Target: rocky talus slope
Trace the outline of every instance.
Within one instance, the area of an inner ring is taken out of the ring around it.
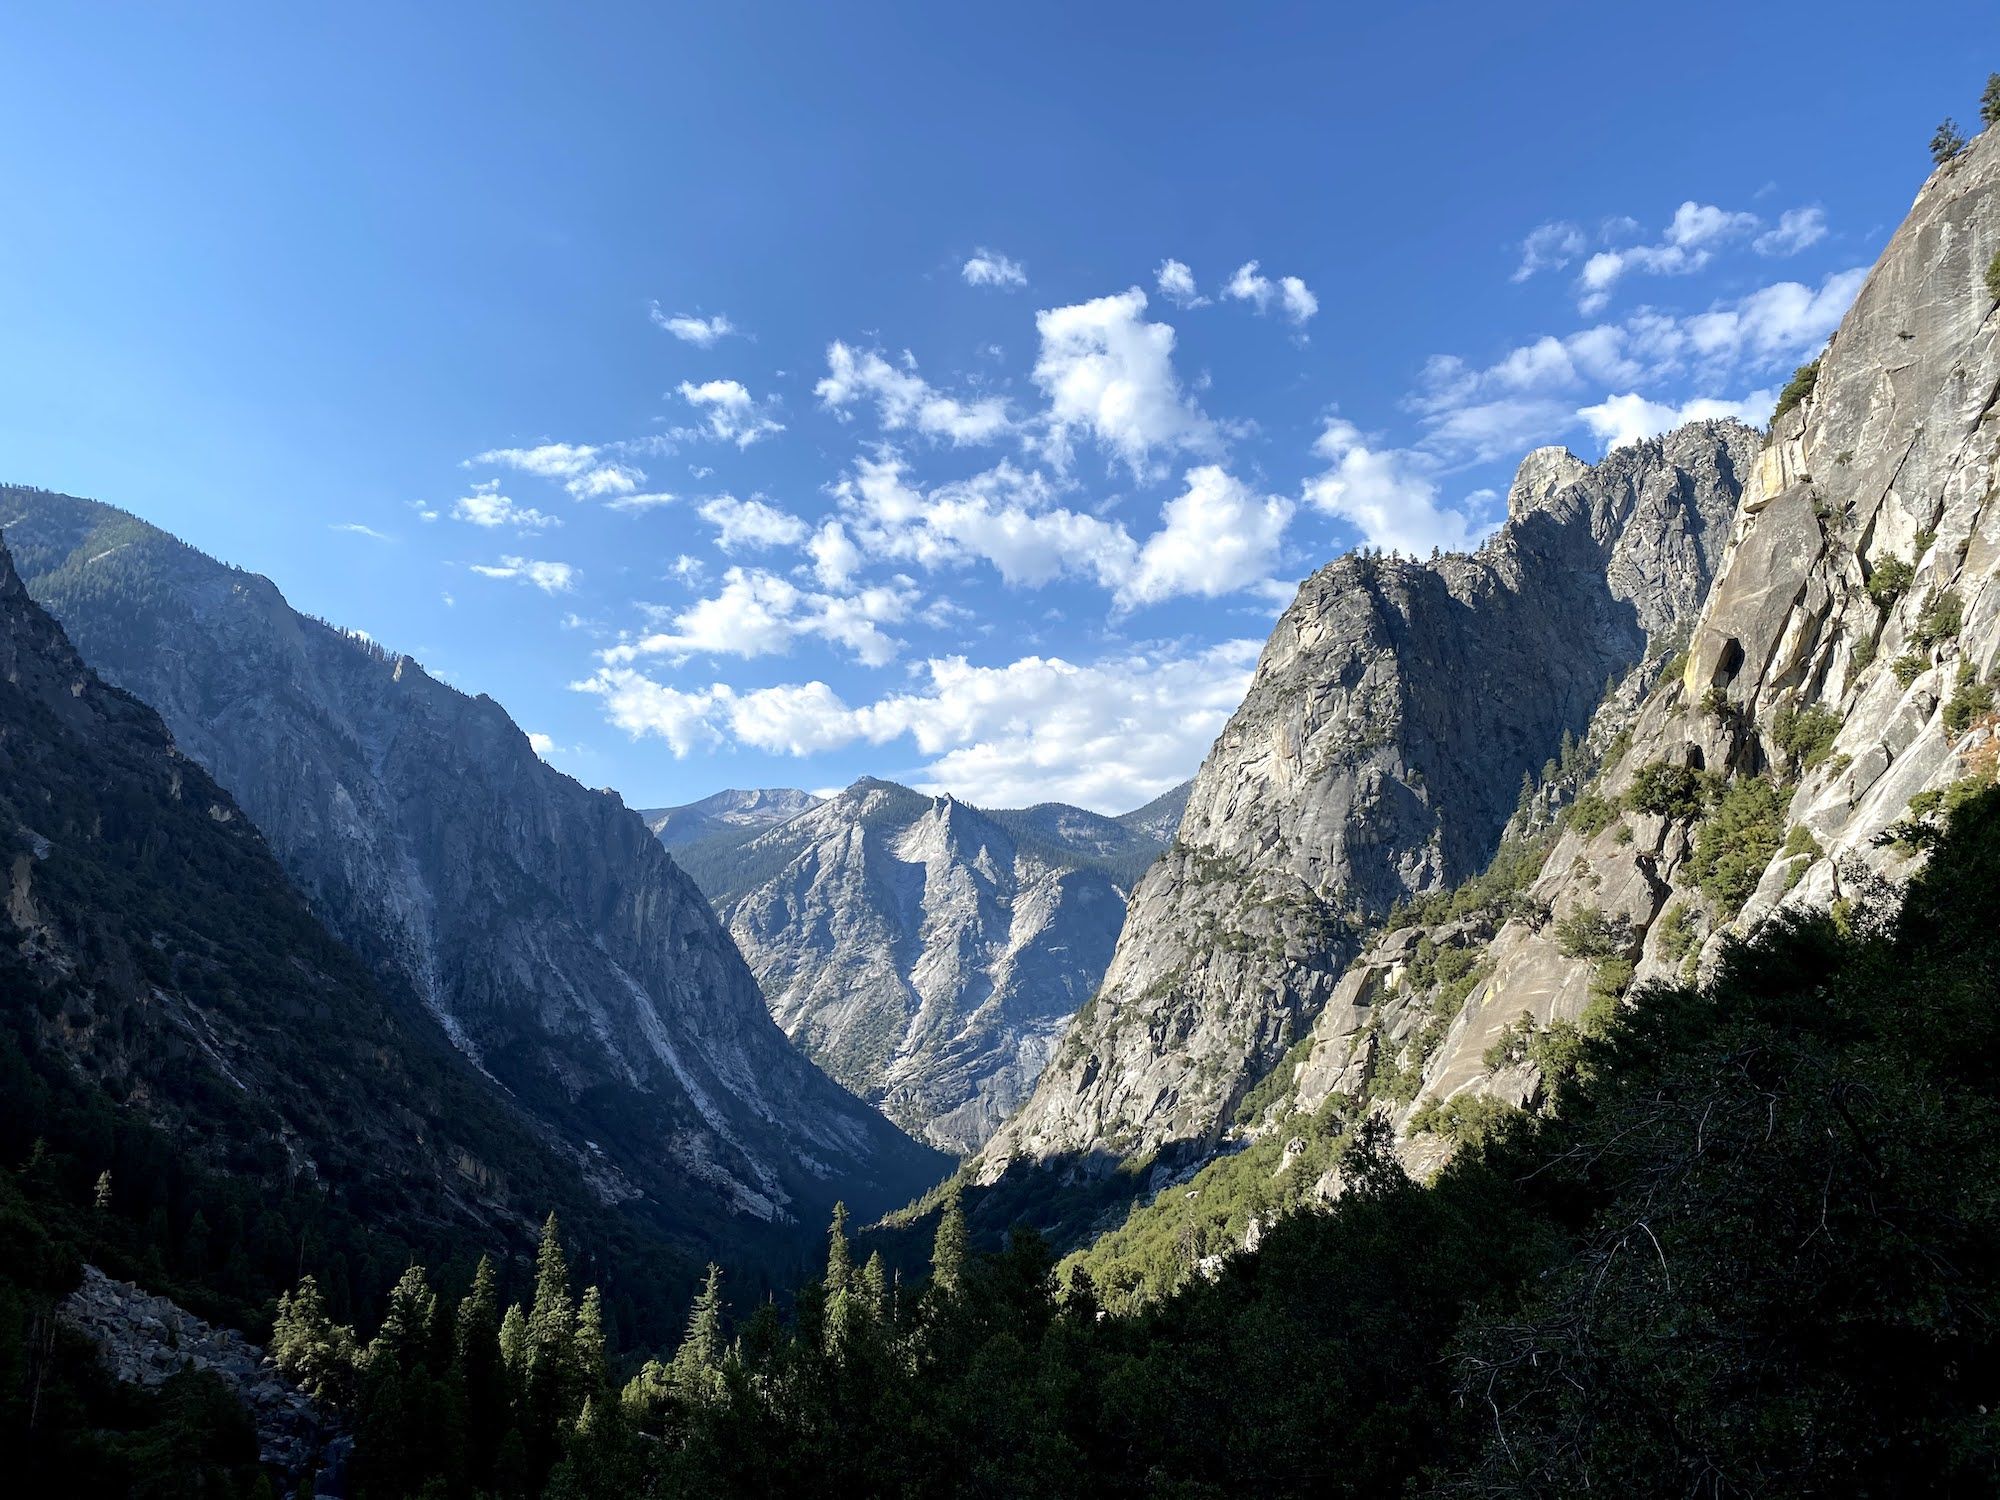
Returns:
[[[1160,849],[1159,839],[1083,809],[1051,804],[1020,811],[983,812],[951,797],[928,797],[892,783],[865,778],[834,798],[730,848],[728,859],[695,866],[785,1031],[836,1078],[880,1104],[890,1117],[949,1151],[975,1151],[1031,1088],[1068,1020],[1102,976],[1122,923],[1130,880]]]
[[[1134,891],[1129,917],[1100,991],[1080,1014],[1029,1101],[982,1152],[977,1176],[990,1184],[1021,1159],[1092,1173],[1159,1154],[1164,1164],[1198,1157],[1214,1143],[1238,1102],[1325,1007],[1364,927],[1409,895],[1453,885],[1484,866],[1517,802],[1522,779],[1589,721],[1608,681],[1688,629],[1717,567],[1759,435],[1734,423],[1704,423],[1619,451],[1592,467],[1560,449],[1541,449],[1524,460],[1508,498],[1508,520],[1478,552],[1420,562],[1362,554],[1341,558],[1305,581],[1268,642],[1245,700],[1199,770],[1172,848]]]
[[[600,1198],[719,1242],[762,1225],[816,1224],[835,1197],[861,1208],[899,1201],[935,1175],[942,1160],[823,1075],[772,1024],[752,976],[707,904],[634,812],[543,764],[497,702],[460,693],[426,674],[416,662],[293,611],[270,581],[223,565],[110,506],[34,490],[0,489],[0,518],[29,584],[101,673],[158,709],[182,749],[231,791],[325,923],[384,978],[402,989],[494,1086],[494,1095],[563,1152]]]
[[[293,1485],[309,1475],[316,1477],[314,1492],[335,1494],[350,1441],[335,1416],[290,1383],[261,1348],[233,1330],[213,1326],[164,1297],[153,1296],[86,1263],[81,1285],[60,1304],[61,1321],[94,1342],[106,1370],[117,1380],[153,1389],[186,1369],[211,1372],[223,1380],[247,1408],[256,1426],[260,1461]]]
[[[1730,936],[1744,936],[1781,907],[1830,908],[1840,921],[1881,921],[1920,862],[1942,806],[1995,777],[1995,665],[2000,646],[2000,318],[1987,274],[2000,260],[2000,133],[1990,131],[1927,183],[1823,355],[1811,395],[1777,421],[1754,469],[1720,575],[1683,659],[1646,696],[1607,703],[1589,740],[1604,764],[1550,830],[1513,829],[1515,871],[1375,940],[1346,972],[1301,1048],[1281,1068],[1253,1130],[1292,1132],[1324,1108],[1388,1110],[1413,1168],[1426,1169],[1504,1108],[1538,1103],[1568,1034],[1649,981],[1700,974]],[[1458,982],[1438,984],[1440,954]]]

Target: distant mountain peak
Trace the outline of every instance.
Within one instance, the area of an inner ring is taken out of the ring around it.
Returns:
[[[926,794],[881,778],[863,775],[836,796],[771,826],[729,828],[676,848],[675,856],[711,899],[749,962],[780,1025],[842,1082],[880,1103],[892,1118],[949,1150],[975,1150],[1033,1082],[1067,1019],[1095,988],[1124,916],[1124,894],[1165,844],[1157,833],[1058,802],[1017,810],[982,810],[953,793]]]

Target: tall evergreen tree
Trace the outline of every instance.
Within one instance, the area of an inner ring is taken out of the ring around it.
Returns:
[[[529,1343],[528,1322],[520,1304],[516,1303],[509,1306],[501,1321],[498,1338],[501,1363],[513,1397],[517,1400],[525,1389],[529,1360]]]
[[[538,1249],[535,1291],[528,1319],[531,1356],[551,1357],[566,1351],[574,1326],[574,1309],[566,1257],[562,1247],[557,1216],[552,1211],[542,1230]]]
[[[721,1269],[712,1262],[708,1267],[702,1289],[694,1301],[684,1337],[675,1355],[675,1367],[693,1371],[712,1371],[719,1367],[724,1347],[723,1334],[724,1304],[721,1289]]]
[[[829,1230],[828,1257],[825,1284],[828,1296],[836,1295],[848,1289],[853,1273],[852,1253],[846,1236],[847,1212],[844,1203],[836,1202]]]
[[[454,1359],[462,1367],[469,1366],[477,1354],[496,1347],[500,1323],[496,1275],[490,1258],[482,1254],[477,1264],[470,1288],[458,1307],[454,1323]]]
[[[468,1475],[478,1487],[492,1482],[494,1457],[511,1419],[508,1375],[502,1354],[501,1324],[496,1274],[489,1258],[481,1256],[469,1290],[460,1303],[454,1320],[451,1368],[463,1412]],[[525,1353],[525,1319],[516,1328]]]
[[[946,1196],[934,1240],[932,1258],[932,1285],[945,1297],[956,1297],[963,1291],[969,1254],[969,1232],[964,1212],[959,1184],[954,1180]]]
[[[600,1288],[591,1285],[584,1293],[577,1315],[574,1342],[576,1371],[580,1389],[585,1393],[585,1398],[602,1397],[609,1384],[608,1344]]]
[[[353,1329],[333,1324],[317,1279],[307,1274],[294,1292],[279,1299],[269,1351],[280,1370],[315,1398],[342,1405],[352,1396],[356,1357]]]
[[[873,1318],[881,1320],[887,1311],[888,1289],[886,1265],[879,1250],[871,1254],[856,1280],[856,1292],[861,1306]]]
[[[427,1282],[423,1268],[414,1264],[407,1268],[391,1291],[380,1329],[368,1346],[367,1357],[370,1363],[382,1358],[394,1358],[407,1370],[423,1362],[429,1349],[436,1312],[436,1299]]]

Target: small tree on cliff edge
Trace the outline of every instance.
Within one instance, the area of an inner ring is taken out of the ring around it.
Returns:
[[[1947,117],[1937,128],[1929,145],[1934,163],[1941,166],[1956,158],[1966,147],[1967,142],[1959,130],[1954,119]]]

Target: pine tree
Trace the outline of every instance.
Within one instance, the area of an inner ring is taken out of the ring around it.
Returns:
[[[409,1266],[391,1291],[381,1325],[367,1349],[367,1361],[372,1364],[379,1359],[393,1358],[407,1370],[423,1362],[429,1344],[436,1315],[436,1297],[429,1287],[422,1266]]]
[[[352,1329],[333,1324],[316,1278],[308,1274],[293,1293],[279,1299],[269,1352],[280,1369],[312,1397],[344,1405],[352,1396],[356,1354]]]
[[[1931,140],[1930,149],[1934,164],[1941,166],[1953,160],[1965,150],[1967,144],[1954,119],[1947,117],[1938,127]]]
[[[969,1253],[969,1233],[963,1209],[959,1184],[955,1180],[949,1187],[934,1239],[932,1259],[932,1284],[941,1295],[955,1299],[964,1289]]]
[[[458,1307],[454,1325],[454,1358],[462,1366],[467,1365],[475,1352],[492,1346],[500,1333],[496,1274],[489,1258],[483,1254],[477,1264],[471,1286]]]
[[[560,1242],[560,1225],[552,1212],[540,1236],[534,1298],[527,1316],[526,1383],[523,1428],[531,1474],[546,1476],[558,1457],[564,1433],[582,1395],[576,1357],[576,1309],[571,1294],[567,1261]]]
[[[529,1357],[529,1339],[527,1319],[520,1305],[516,1303],[509,1306],[500,1324],[498,1342],[502,1367],[516,1396],[525,1388]]]
[[[864,1265],[857,1282],[857,1289],[861,1305],[871,1317],[879,1321],[885,1316],[888,1298],[887,1271],[880,1250],[873,1252]]]
[[[551,1213],[542,1231],[538,1253],[535,1293],[527,1321],[528,1345],[528,1365],[531,1373],[540,1367],[552,1369],[569,1363],[573,1348],[575,1317],[566,1258],[560,1242],[559,1225],[555,1213]]]
[[[853,1272],[852,1257],[845,1231],[848,1216],[844,1204],[836,1202],[829,1231],[829,1245],[825,1287],[830,1298],[848,1290]]]
[[[580,1387],[588,1395],[601,1395],[609,1386],[608,1350],[600,1288],[593,1286],[586,1289],[577,1315],[575,1337],[575,1361]]]
[[[721,1289],[721,1269],[712,1262],[708,1267],[703,1287],[693,1303],[685,1335],[674,1357],[676,1369],[711,1371],[718,1367],[723,1349],[723,1327],[724,1305]]]
[[[1982,124],[1989,127],[2000,123],[2000,73],[1990,73],[1981,98],[1980,113]]]
[[[485,1485],[492,1477],[495,1453],[511,1419],[508,1368],[503,1359],[497,1278],[490,1259],[481,1256],[470,1288],[457,1309],[453,1329],[452,1371],[463,1408],[468,1469],[476,1485]],[[515,1332],[525,1359],[525,1319],[518,1319]]]

